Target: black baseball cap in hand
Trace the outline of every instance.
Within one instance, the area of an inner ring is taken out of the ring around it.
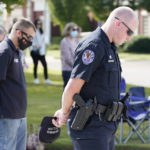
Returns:
[[[60,128],[57,127],[53,125],[52,120],[52,119],[56,119],[56,117],[51,117],[47,116],[43,118],[40,126],[39,136],[39,140],[44,143],[51,143],[55,141],[60,135]]]

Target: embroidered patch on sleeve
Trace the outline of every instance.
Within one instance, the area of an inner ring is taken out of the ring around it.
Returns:
[[[87,65],[91,63],[92,62],[93,62],[95,55],[95,53],[91,50],[85,50],[83,54],[82,55],[82,60],[85,65]]]

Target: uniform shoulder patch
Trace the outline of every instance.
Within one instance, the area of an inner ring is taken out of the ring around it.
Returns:
[[[91,50],[85,50],[82,55],[82,60],[85,65],[87,65],[91,63],[91,61],[92,63],[95,57],[95,53]]]

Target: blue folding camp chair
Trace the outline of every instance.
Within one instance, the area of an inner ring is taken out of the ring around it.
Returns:
[[[120,86],[120,93],[125,93],[126,89],[126,82],[124,78],[122,76]]]
[[[122,129],[122,133],[120,139],[120,143],[127,143],[131,137],[135,134],[137,134],[139,138],[142,142],[142,143],[146,143],[145,138],[144,140],[142,133],[144,133],[139,131],[140,127],[144,122],[145,120],[149,120],[148,129],[149,129],[150,125],[150,121],[149,117],[150,111],[150,101],[145,98],[145,92],[144,87],[131,87],[129,91],[131,96],[129,97],[129,101],[126,101],[126,103],[128,110],[128,117],[127,122],[128,124],[131,128],[131,130],[129,134],[125,140],[123,140],[123,126]],[[150,136],[147,137],[150,143]],[[150,131],[150,130],[149,130],[149,134],[150,135]]]
[[[130,102],[126,101],[126,103],[128,110],[128,118],[127,120],[128,124],[131,128],[132,129],[127,137],[124,141],[125,142],[122,142],[126,144],[131,137],[135,134],[137,134],[139,138],[142,142],[142,143],[146,143],[146,142],[142,134],[143,133],[139,131],[140,127],[147,118],[149,118],[150,111],[149,107],[150,105],[150,101],[138,101]],[[130,98],[132,98],[131,96]],[[137,109],[138,107],[138,111]]]

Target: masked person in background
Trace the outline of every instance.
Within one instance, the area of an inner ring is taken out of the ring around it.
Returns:
[[[0,150],[26,150],[26,133],[27,135],[26,119],[27,99],[26,86],[25,79],[23,71],[21,59],[20,50],[23,50],[32,45],[32,40],[34,36],[36,31],[35,27],[29,20],[25,19],[19,19],[13,26],[11,32],[8,37],[7,39],[3,40],[0,44]]]
[[[62,40],[60,45],[61,47],[61,55],[62,71],[62,75],[64,83],[64,89],[67,84],[70,77],[73,65],[74,59],[74,53],[77,46],[79,42],[78,38],[79,36],[79,32],[80,34],[81,30],[75,23],[71,22],[72,23],[67,23],[64,29],[63,33],[65,37]]]
[[[40,19],[36,19],[34,23],[36,28],[36,34],[34,38],[33,37],[33,41],[31,49],[31,56],[33,60],[34,66],[33,74],[34,76],[34,82],[35,84],[39,84],[40,82],[38,78],[37,73],[38,61],[42,61],[41,62],[44,69],[44,72],[45,84],[53,84],[52,81],[48,79],[47,63],[45,58],[46,52],[45,41],[45,37],[42,27],[42,21]]]

